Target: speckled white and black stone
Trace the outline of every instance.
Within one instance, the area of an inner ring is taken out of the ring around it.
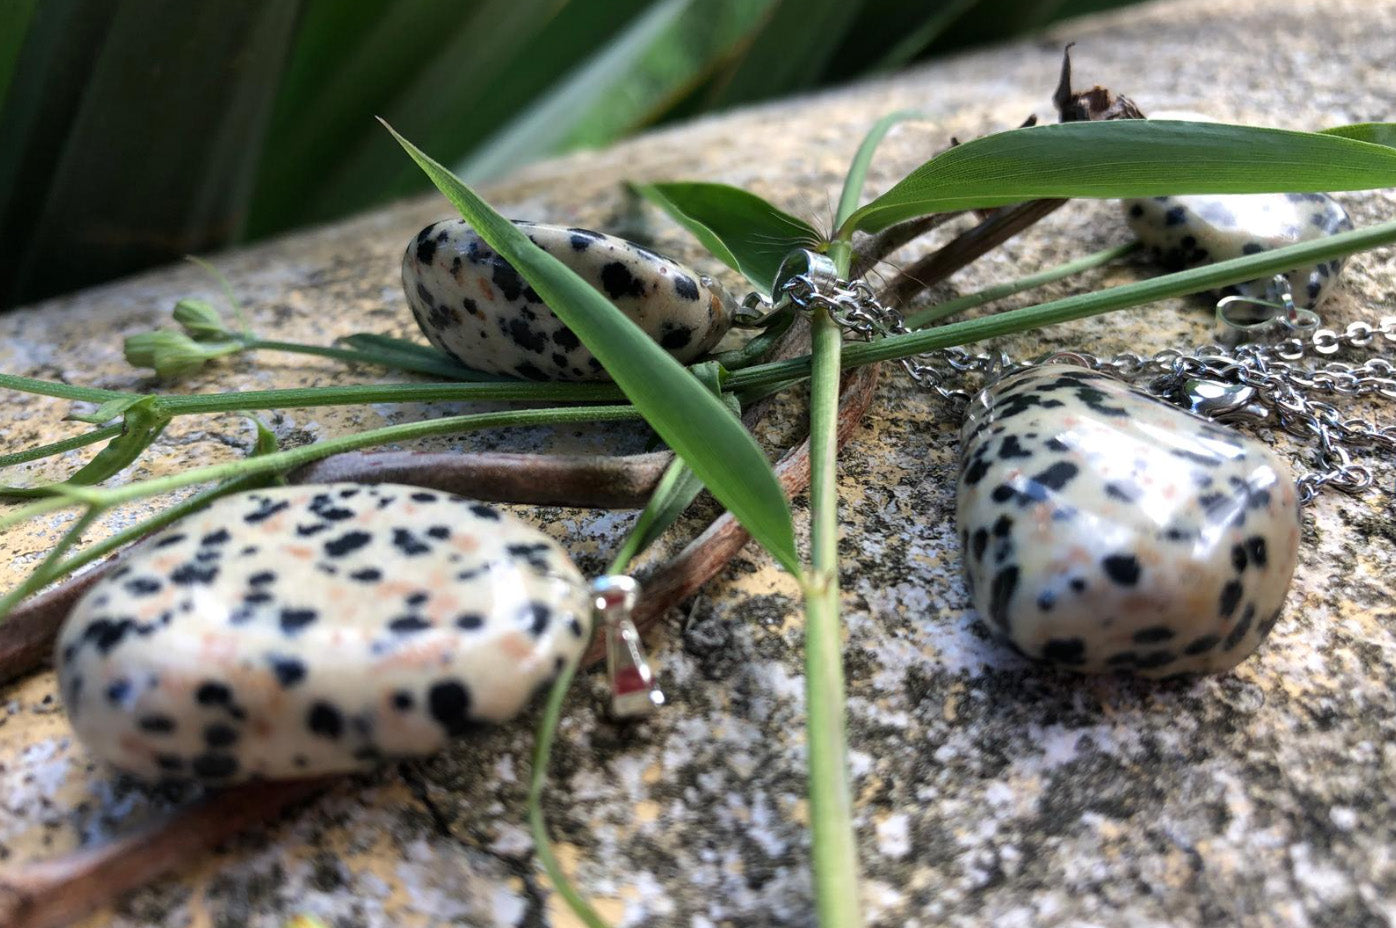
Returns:
[[[966,573],[976,607],[996,634],[1025,654],[1086,672],[1127,671],[1154,676],[1229,670],[1256,649],[1279,618],[1297,558],[1299,529],[1295,486],[1281,462],[1259,441],[1136,392],[1110,377],[1078,367],[1052,364],[1011,375],[979,395],[965,422],[957,517]]]
[[[444,220],[424,228],[407,248],[402,265],[403,288],[417,322],[431,343],[473,369],[536,380],[579,381],[608,379],[598,360],[556,316],[510,264],[494,252],[469,225],[460,220]],[[712,348],[730,328],[731,314],[714,285],[676,262],[620,238],[580,228],[568,228],[517,221],[532,241],[591,283],[681,363],[695,361]]]
[[[1351,230],[1354,226],[1344,209],[1328,195],[1317,193],[1210,195],[1167,196],[1121,201],[1130,228],[1158,262],[1175,270],[1254,254]],[[1285,273],[1296,305],[1313,310],[1327,298],[1345,260],[1336,258],[1325,262],[1293,269]],[[1268,293],[1271,277],[1222,288],[1220,292],[1273,300],[1277,294]]]
[[[403,486],[328,485],[263,490],[229,497],[153,537],[82,599],[64,625],[57,647],[61,689],[73,727],[94,755],[143,778],[190,778],[221,784],[256,778],[289,778],[368,768],[390,757],[429,755],[477,723],[507,721],[585,645],[591,627],[585,583],[562,548],[531,527],[488,506],[450,495]]]

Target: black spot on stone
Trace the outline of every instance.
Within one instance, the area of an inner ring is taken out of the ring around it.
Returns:
[[[1107,496],[1113,499],[1130,504],[1135,503],[1141,495],[1140,487],[1128,482],[1107,482],[1104,489]]]
[[[287,501],[273,502],[272,500],[263,498],[259,502],[258,508],[243,517],[244,521],[249,524],[256,524],[268,519],[277,513],[288,509],[291,504]]]
[[[303,680],[307,674],[307,668],[303,661],[296,657],[279,655],[270,655],[268,659],[272,672],[281,686],[287,688],[294,686]]]
[[[548,344],[548,336],[540,330],[534,330],[527,320],[517,317],[501,323],[504,334],[515,344],[525,350],[535,354],[543,353]]]
[[[491,259],[492,275],[492,281],[507,301],[515,301],[522,295],[526,285],[522,278],[512,266],[502,258],[496,255]]]
[[[1157,669],[1175,661],[1177,656],[1173,651],[1154,651],[1139,657],[1135,664],[1137,669]]]
[[[195,695],[196,702],[204,706],[221,706],[230,703],[232,699],[231,689],[226,685],[217,681],[206,681],[197,688]]]
[[[113,619],[96,619],[88,625],[83,634],[83,641],[91,641],[99,652],[104,655],[109,654],[130,633],[137,631],[136,623],[129,619],[111,620]]]
[[[400,690],[393,694],[392,699],[392,704],[395,709],[399,711],[408,711],[412,709],[415,704],[415,699],[411,692]]]
[[[1054,591],[1047,590],[1042,592],[1038,597],[1036,602],[1037,606],[1040,611],[1050,611],[1055,605],[1057,597]]]
[[[1129,554],[1116,554],[1105,557],[1101,563],[1102,568],[1108,577],[1117,584],[1124,586],[1133,586],[1138,582],[1141,572],[1141,568],[1136,557]]]
[[[350,578],[356,581],[366,583],[376,583],[382,579],[382,572],[377,568],[366,568],[349,573]]]
[[[172,572],[169,579],[177,585],[186,586],[201,584],[206,585],[212,583],[221,570],[215,565],[202,566],[196,563],[186,563]]]
[[[991,583],[989,617],[996,626],[1006,631],[1010,626],[1009,605],[1015,592],[1019,577],[1019,568],[1015,565],[1010,565],[998,571]]]
[[[468,715],[471,703],[469,692],[462,683],[454,680],[445,680],[433,684],[428,691],[428,704],[431,717],[446,730],[449,735],[459,735],[469,730],[470,722]]]
[[[520,613],[519,622],[533,637],[540,637],[546,629],[552,617],[552,610],[547,604],[535,601],[524,606]]]
[[[238,760],[232,755],[209,752],[193,759],[191,766],[193,773],[200,778],[213,780],[220,779],[225,779],[235,774],[239,768]]]
[[[1046,448],[1055,452],[1064,452],[1071,449],[1068,445],[1056,437],[1051,437],[1044,443]]]
[[[1250,558],[1258,569],[1264,569],[1268,563],[1267,543],[1263,536],[1253,536],[1246,539],[1245,546]]]
[[[1242,584],[1236,580],[1231,580],[1224,586],[1219,599],[1219,614],[1223,619],[1231,616],[1239,604],[1243,593]]]
[[[428,593],[424,592],[416,592],[406,597],[405,602],[410,606],[418,606],[424,604],[430,597]]]
[[[338,538],[325,542],[324,551],[330,557],[335,558],[340,557],[366,546],[372,538],[368,533],[361,531],[351,531]]]
[[[573,233],[569,239],[570,244],[573,250],[578,251],[584,251],[590,246],[592,239],[583,235]]]
[[[531,362],[526,361],[515,365],[514,372],[520,376],[528,380],[537,381],[546,381],[549,379],[547,374]]]
[[[1001,515],[995,522],[992,528],[992,534],[997,538],[1006,538],[1010,533],[1014,524],[1014,520],[1009,515]]]
[[[133,596],[144,596],[153,594],[159,591],[162,585],[157,578],[143,576],[127,581],[124,585],[124,589]]]
[[[431,546],[423,542],[410,530],[396,527],[393,531],[393,545],[406,556],[410,557],[426,553],[431,550]]]
[[[121,679],[110,684],[106,691],[106,697],[109,702],[115,705],[119,705],[125,702],[132,691],[132,686],[129,680]]]
[[[1254,604],[1247,604],[1243,611],[1240,619],[1232,630],[1228,633],[1223,644],[1223,650],[1229,650],[1237,646],[1249,631],[1255,616],[1256,610]]]
[[[982,459],[977,459],[971,462],[965,473],[964,482],[968,485],[972,486],[978,484],[988,472],[991,466]]]
[[[177,755],[169,754],[155,754],[154,759],[156,764],[159,769],[168,773],[174,773],[181,772],[184,768],[185,764],[183,759]]]
[[[1079,468],[1074,463],[1063,461],[1053,464],[1043,471],[1033,476],[1032,481],[1054,491],[1058,491],[1064,488],[1079,472]]]
[[[1070,665],[1078,665],[1084,663],[1086,659],[1086,649],[1085,642],[1079,638],[1070,638],[1066,639],[1048,639],[1043,648],[1043,658],[1058,663]]]
[[[500,521],[501,517],[498,511],[491,507],[484,504],[472,504],[470,508],[471,513],[478,518],[493,521]]]
[[[1187,218],[1185,208],[1180,206],[1170,208],[1165,214],[1164,219],[1165,226],[1172,226],[1184,224]]]
[[[237,742],[239,738],[237,730],[231,726],[224,723],[216,723],[208,726],[204,729],[204,739],[207,746],[211,748],[227,747]]]
[[[1243,245],[1242,250],[1243,255],[1252,255],[1264,252],[1266,249],[1264,245],[1256,242],[1249,242]]]
[[[179,543],[185,540],[187,536],[182,533],[177,533],[160,538],[153,546],[157,548],[161,548],[171,546]]]
[[[201,539],[200,544],[204,546],[216,546],[224,544],[232,538],[230,534],[225,528],[221,528],[206,535]]]
[[[244,598],[244,602],[252,604],[264,604],[274,601],[275,597],[272,592],[265,590],[258,590],[247,594]]]
[[[601,281],[603,289],[612,300],[616,300],[627,297],[642,297],[645,292],[645,287],[643,282],[634,277],[624,263],[615,260],[603,266],[601,270]]]
[[[317,701],[312,706],[307,715],[307,726],[310,732],[318,736],[333,740],[338,739],[343,734],[344,722],[341,712],[331,704],[323,701]]]
[[[317,618],[317,612],[313,609],[293,609],[287,608],[282,610],[280,617],[280,628],[287,634],[294,634],[304,627],[314,622]]]
[[[972,542],[972,551],[974,558],[978,561],[982,560],[988,541],[988,532],[984,527],[980,527],[974,532]]]
[[[571,330],[564,327],[553,332],[551,336],[553,341],[557,346],[565,351],[572,351],[580,347],[580,340]]]
[[[1240,573],[1246,569],[1248,562],[1248,558],[1244,544],[1238,544],[1233,546],[1231,553],[1231,562],[1235,572]]]
[[[250,586],[258,587],[273,583],[276,579],[276,574],[271,571],[263,571],[250,576],[247,581]]]
[[[427,536],[437,540],[443,540],[449,538],[451,534],[451,529],[445,525],[435,525],[428,528],[426,531]]]
[[[138,719],[137,725],[142,731],[153,734],[171,734],[175,729],[176,725],[174,719],[162,714],[149,714]]]
[[[696,301],[699,297],[699,292],[697,284],[691,277],[681,274],[677,274],[674,279],[675,287],[677,293],[680,298],[689,301]]]
[[[1073,591],[1079,594],[1079,593],[1084,592],[1087,587],[1087,583],[1084,578],[1077,577],[1071,579],[1068,584]]]
[[[408,634],[424,630],[433,627],[429,621],[417,616],[403,616],[392,620],[388,624],[388,629],[396,634]]]
[[[1213,649],[1221,641],[1220,636],[1213,634],[1209,634],[1200,637],[1192,641],[1183,649],[1183,653],[1188,656],[1197,656]]]
[[[670,327],[666,326],[660,340],[661,346],[670,351],[680,350],[691,343],[693,332],[691,328],[678,326]]]
[[[1158,625],[1140,630],[1133,635],[1133,640],[1139,644],[1153,644],[1170,640],[1175,636],[1175,632],[1166,625]]]
[[[478,630],[484,626],[484,616],[474,613],[464,613],[456,618],[455,623],[456,627],[468,631]]]
[[[1004,437],[999,451],[999,457],[1003,459],[1022,458],[1028,458],[1032,457],[1032,452],[1022,446],[1015,435],[1009,434]]]
[[[1129,210],[1129,215],[1133,218],[1139,218],[1143,216],[1144,210],[1143,206],[1137,203],[1132,205]]]
[[[437,224],[432,224],[420,232],[416,240],[415,256],[418,263],[425,266],[432,264],[437,247],[437,243],[432,236]]]
[[[324,531],[328,531],[332,527],[327,523],[323,522],[319,522],[309,525],[298,525],[296,529],[296,534],[300,537],[311,537]]]

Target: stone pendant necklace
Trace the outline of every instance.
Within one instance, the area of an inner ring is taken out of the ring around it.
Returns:
[[[1358,493],[1372,484],[1371,472],[1350,458],[1354,446],[1396,451],[1396,427],[1381,428],[1345,416],[1327,397],[1396,398],[1396,365],[1379,355],[1359,364],[1331,362],[1306,369],[1295,363],[1313,354],[1325,359],[1342,350],[1396,344],[1395,315],[1374,326],[1356,322],[1341,333],[1323,328],[1271,344],[1161,351],[1150,357],[1126,353],[1107,359],[1069,352],[1018,364],[1001,354],[977,354],[955,347],[901,362],[913,380],[964,412],[956,514],[965,575],[974,606],[994,635],[1022,654],[1081,671],[1125,671],[1153,677],[1226,671],[1255,651],[1280,617],[1297,559],[1301,507],[1325,487]],[[777,279],[777,294],[804,309],[826,309],[845,330],[864,338],[908,332],[899,314],[880,305],[864,282],[839,280],[829,259],[808,251],[786,263]],[[1224,423],[1261,422],[1312,443],[1313,469],[1296,478],[1268,445]],[[973,377],[985,382],[976,394],[959,387]]]

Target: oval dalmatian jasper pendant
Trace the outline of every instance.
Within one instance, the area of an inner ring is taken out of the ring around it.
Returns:
[[[1011,374],[985,389],[972,403],[962,433],[962,466],[958,484],[957,516],[966,574],[975,607],[993,633],[1023,654],[1085,672],[1123,671],[1152,676],[1221,672],[1254,653],[1280,616],[1297,558],[1299,530],[1297,491],[1285,465],[1261,442],[1136,391],[1105,375],[1065,364],[1044,364]]]
[[[495,253],[465,221],[447,219],[424,228],[407,247],[402,264],[403,288],[418,325],[431,343],[475,370],[547,381],[583,381],[608,379],[599,362],[541,300],[510,263]],[[680,362],[690,363],[708,352],[732,326],[734,306],[715,283],[662,256],[620,238],[588,230],[515,221],[534,243],[582,276]]]
[[[478,723],[507,721],[587,645],[593,616],[588,586],[562,547],[530,526],[487,505],[411,486],[331,484],[261,490],[228,497],[150,538],[77,604],[60,633],[56,653],[62,694],[73,727],[92,754],[121,769],[149,779],[190,778],[221,785],[256,778],[290,778],[370,768],[386,758],[428,755]]]

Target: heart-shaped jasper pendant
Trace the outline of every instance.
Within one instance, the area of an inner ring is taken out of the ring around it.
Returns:
[[[963,430],[957,513],[966,572],[975,607],[993,632],[1022,653],[1081,671],[1127,671],[1153,676],[1226,671],[1254,652],[1279,618],[1296,562],[1299,532],[1297,492],[1288,470],[1268,447],[1254,439],[1139,392],[1103,374],[1067,365],[1049,363],[1010,375],[982,391],[971,406]]]

